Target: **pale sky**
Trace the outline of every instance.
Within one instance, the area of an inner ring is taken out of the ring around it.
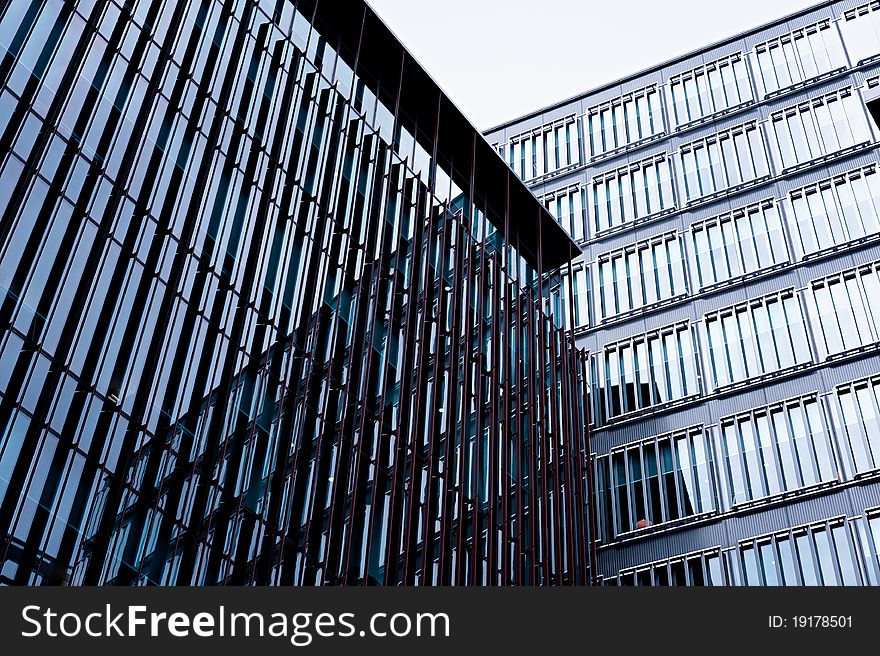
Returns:
[[[699,0],[367,0],[374,9],[463,112],[482,130],[593,88],[777,18],[816,4],[815,0],[737,0],[731,3]]]

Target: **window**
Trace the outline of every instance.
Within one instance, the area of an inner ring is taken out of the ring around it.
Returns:
[[[637,586],[721,586],[728,585],[718,547],[700,552],[640,566],[632,569],[621,570],[617,578],[606,580],[605,585]]]
[[[659,94],[656,87],[651,86],[617,98],[604,104],[593,107],[587,112],[587,127],[589,135],[589,145],[591,158],[643,140],[664,133]]]
[[[880,6],[875,1],[845,12],[839,24],[852,64],[857,65],[880,54]]]
[[[710,376],[714,388],[723,387],[811,361],[801,307],[793,288],[771,295],[707,314],[704,320],[705,333],[709,349]]]
[[[838,386],[830,399],[831,418],[838,437],[844,469],[848,478],[852,478],[856,474],[880,469],[880,409],[878,409],[878,394],[880,390],[880,376],[874,376]]]
[[[600,255],[597,261],[597,275],[599,283],[597,303],[602,319],[629,312],[686,294],[687,289],[681,243],[678,234],[671,232],[649,240],[642,241],[622,249]]]
[[[876,76],[866,80],[866,84],[862,87],[862,95],[870,118],[873,122],[873,126],[880,127],[880,89],[877,88],[880,86],[880,77]]]
[[[820,359],[825,359],[832,356],[875,343],[880,337],[880,279],[878,273],[880,262],[876,262],[813,281],[806,296],[807,305]]]
[[[667,213],[675,207],[672,182],[671,163],[664,155],[660,155],[594,178],[591,189],[591,201],[594,228],[597,233],[616,228],[628,223]]]
[[[562,287],[563,293],[561,301],[564,305],[562,312],[567,317],[574,311],[574,318],[573,327],[578,328],[590,326],[589,303],[589,270],[582,267],[571,270],[574,281],[574,289],[571,288],[571,279],[566,270],[562,277]],[[568,331],[572,328],[572,322],[567,320],[565,326]],[[574,294],[572,301],[567,300]]]
[[[778,91],[822,75],[836,69],[846,66],[846,58],[841,41],[831,21],[825,20],[792,32],[756,46],[754,51],[757,62],[756,71],[766,96]]]
[[[599,530],[602,540],[609,541],[622,534],[716,510],[714,484],[712,478],[714,467],[711,446],[702,427],[698,426],[683,431],[663,435],[613,451],[608,455],[598,457],[595,464],[598,498],[601,505],[598,515],[600,521]]]
[[[543,202],[549,211],[577,243],[586,239],[586,221],[584,197],[586,191],[578,184],[578,186],[562,189],[543,197]]]
[[[723,190],[745,184],[767,175],[769,170],[760,128],[754,121],[682,146],[679,155],[684,193],[688,202]]]
[[[862,544],[862,551],[866,565],[867,577],[871,585],[877,585],[880,580],[880,516],[875,508],[867,517],[867,530],[865,527],[861,518],[853,522],[856,527],[856,531]]]
[[[509,165],[521,179],[528,180],[546,175],[567,167],[581,163],[577,120],[572,116],[561,121],[541,127],[533,131],[512,138],[507,148]]]
[[[880,233],[880,176],[876,172],[876,165],[872,165],[849,172],[794,191],[790,193],[792,238],[796,255],[801,258],[868,236]]]
[[[672,118],[677,127],[691,123],[700,119],[749,102],[753,99],[746,63],[739,52],[669,79],[668,90]]]
[[[865,109],[858,96],[850,87],[771,114],[769,121],[771,129],[771,149],[780,169],[785,170],[871,140]]]
[[[699,393],[693,335],[690,324],[683,322],[605,346],[603,353],[597,355],[597,384],[601,386],[597,392],[599,419],[611,418],[652,406],[679,400]]]
[[[744,583],[750,586],[814,586],[861,585],[862,581],[853,541],[844,518],[820,522],[813,525],[741,542],[739,547]]]
[[[700,290],[738,277],[770,268],[789,261],[785,238],[782,228],[780,215],[773,198],[691,225],[690,235],[695,274]]]
[[[720,436],[726,485],[722,485],[724,506],[728,507],[772,495],[836,479],[836,469],[832,449],[817,394],[811,394],[722,419],[720,423]]]

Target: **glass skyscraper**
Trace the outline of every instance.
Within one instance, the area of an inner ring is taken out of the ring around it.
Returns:
[[[565,271],[550,303],[590,359],[591,459],[588,496],[595,511],[596,582],[608,585],[876,585],[880,580],[880,183],[876,102],[880,92],[880,5],[848,0],[818,5],[494,128],[487,138],[584,251]]]
[[[584,584],[590,581],[586,408],[589,362],[561,321],[560,270],[580,249],[363,2],[323,0],[8,0],[0,4],[0,501],[0,584]],[[556,146],[564,162],[580,156],[579,131],[568,130]]]

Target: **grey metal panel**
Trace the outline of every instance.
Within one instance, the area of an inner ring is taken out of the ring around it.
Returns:
[[[880,482],[875,481],[868,484],[853,487],[849,491],[850,497],[856,514],[862,514],[866,511],[874,510],[880,507]]]
[[[763,509],[757,512],[730,517],[724,521],[727,530],[729,541],[728,546],[736,545],[739,541],[755,537],[783,529],[789,526],[788,516],[784,507],[777,506]]]
[[[748,48],[744,40],[739,39],[711,48],[705,51],[704,57],[707,63],[727,56],[739,53],[745,56]]]
[[[798,17],[790,17],[783,22],[769,26],[746,36],[744,40],[749,46],[750,49],[759,44],[779,36],[785,35],[798,28],[812,24],[824,18],[834,18],[839,14],[835,7],[826,5],[816,7],[808,11],[804,14]]]
[[[795,527],[841,516],[849,516],[851,508],[846,489],[827,494],[787,504],[784,508],[788,516],[788,526]],[[786,528],[785,524],[779,528]]]
[[[664,81],[664,77],[661,71],[654,71],[644,76],[622,82],[619,87],[621,95],[627,94],[641,89],[652,84],[660,87]]]
[[[607,453],[618,447],[642,441],[649,438],[679,430],[688,427],[708,424],[713,421],[709,411],[708,404],[703,403],[680,408],[670,413],[649,415],[636,421],[615,426],[594,433],[591,437],[591,446],[594,452],[600,455]]]
[[[577,114],[576,109],[570,106],[565,106],[551,109],[541,115],[542,125],[548,124]]]
[[[861,379],[880,373],[880,351],[845,361],[828,364],[822,369],[823,379],[825,383],[825,391],[831,391],[838,385]]]
[[[836,17],[840,17],[847,10],[863,6],[863,5],[868,4],[867,0],[842,0],[839,2],[835,3],[834,9]]]
[[[530,185],[532,192],[539,197],[560,189],[566,188],[579,183],[583,185],[587,185],[589,180],[583,169],[577,169],[568,173],[554,177],[536,185]]]
[[[674,62],[664,67],[662,71],[664,82],[668,82],[669,78],[692,70],[699,67],[712,60],[711,56],[707,56],[704,52],[698,55]]]
[[[655,236],[673,231],[681,231],[682,217],[678,215],[670,215],[649,223],[635,231],[627,231],[611,235],[606,239],[590,244],[590,250],[594,259],[600,255]]]
[[[707,525],[667,532],[599,552],[599,568],[604,576],[615,576],[620,570],[642,564],[666,559],[700,550],[723,546],[727,540],[724,527],[718,522]]]
[[[511,138],[541,127],[547,123],[544,117],[545,115],[541,113],[530,118],[517,126],[509,128],[506,132],[506,141]]]
[[[583,100],[585,112],[598,105],[614,100],[623,94],[622,88],[620,82],[587,96]],[[638,78],[636,82],[636,86],[630,89],[643,88],[647,84],[639,84],[642,78]]]
[[[842,75],[833,78],[823,83],[812,85],[806,93],[801,92],[785,95],[777,99],[773,99],[765,104],[766,110],[766,115],[798,105],[811,99],[843,89],[858,86],[856,82],[848,75]]]
[[[677,148],[714,135],[720,132],[748,123],[754,122],[757,117],[753,115],[752,111],[736,114],[729,116],[701,125],[682,133],[677,133],[671,137],[669,141]]]
[[[876,148],[858,152],[848,157],[836,160],[827,165],[808,170],[779,180],[775,185],[780,196],[786,195],[789,191],[830,178],[837,175],[871,164],[876,164],[878,160]]]
[[[807,14],[793,18],[786,22],[790,30],[808,26],[813,24],[823,19],[835,19],[838,14],[834,6],[830,6],[821,8]]]
[[[805,284],[814,279],[834,274],[859,265],[880,260],[880,242],[870,242],[859,248],[854,248],[841,251],[829,258],[811,261],[801,264],[799,269]]]
[[[874,65],[859,69],[852,72],[851,75],[854,85],[861,86],[865,84],[867,80],[877,78],[880,73],[880,68],[876,64]]]

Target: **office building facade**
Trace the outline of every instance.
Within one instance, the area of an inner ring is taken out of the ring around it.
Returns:
[[[77,3],[23,0],[0,8],[0,499],[0,584],[268,584],[291,585],[585,584],[590,581],[585,426],[589,364],[548,302],[562,266],[579,252],[575,244],[364,3],[327,0],[95,0]]]
[[[589,492],[595,510],[596,584],[614,585],[876,585],[880,579],[880,240],[880,187],[875,99],[880,92],[880,9],[877,4],[846,0],[824,3],[494,128],[486,137],[582,247],[583,254],[567,269],[550,305],[590,359],[591,454]]]

